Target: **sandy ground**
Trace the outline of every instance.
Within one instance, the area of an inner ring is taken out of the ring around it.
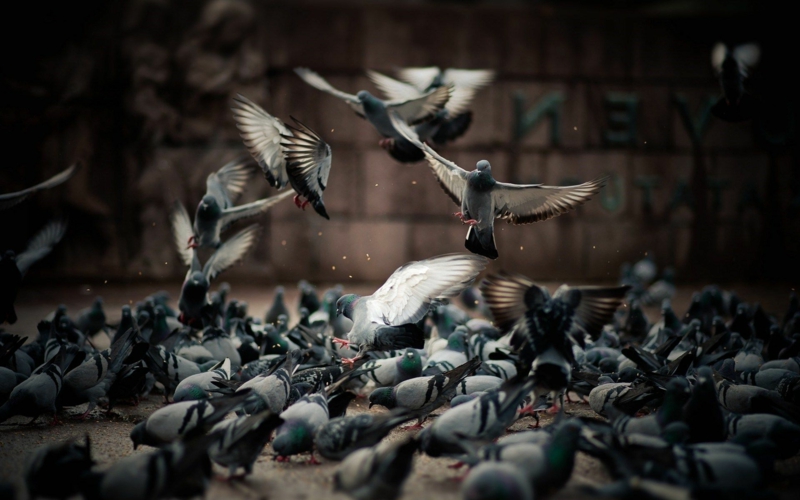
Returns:
[[[109,415],[96,409],[88,420],[82,422],[67,418],[62,426],[48,426],[44,420],[32,426],[21,425],[28,419],[12,419],[0,426],[0,479],[15,482],[21,489],[24,459],[35,447],[77,436],[89,435],[92,442],[92,455],[102,468],[129,454],[146,452],[149,448],[145,446],[134,452],[128,435],[133,426],[161,406],[161,396],[152,395],[137,406],[119,406]],[[232,498],[239,499],[262,498],[300,499],[326,497],[345,499],[345,495],[332,493],[332,476],[337,463],[321,459],[323,465],[306,465],[307,455],[294,457],[290,463],[279,463],[272,460],[272,449],[267,447],[256,464],[253,475],[241,482],[229,483],[219,480],[213,480],[206,498]],[[61,303],[66,304],[72,313],[89,305],[95,295],[103,295],[110,323],[118,318],[120,305],[138,300],[160,287],[144,285],[128,286],[77,286],[22,289],[18,302],[18,323],[5,330],[24,335],[35,335],[37,322]],[[405,485],[402,499],[433,498],[446,500],[460,498],[458,478],[464,472],[447,467],[455,461],[418,455],[411,475]],[[581,485],[607,482],[611,479],[597,460],[579,452],[570,483],[553,498],[576,498],[584,496],[579,489]],[[782,498],[795,498],[800,489],[800,455],[777,463],[778,474],[770,483]],[[744,300],[761,302],[768,312],[782,316],[789,290],[739,287],[737,291]],[[262,315],[271,301],[271,289],[234,286],[231,295],[250,304],[250,314]],[[691,298],[691,289],[683,289],[673,302],[678,313],[685,310]],[[586,405],[573,403],[567,405],[566,411],[576,415],[595,415]],[[368,411],[380,412],[385,410],[375,408],[367,411],[365,399],[357,399],[350,406],[348,413]],[[517,422],[509,431],[514,432],[526,429],[534,421],[529,417]],[[374,287],[363,285],[348,287],[348,291],[369,293]],[[296,303],[296,289],[287,287],[287,301],[289,305]],[[387,439],[398,439],[410,432],[397,429]],[[67,409],[69,415],[80,414],[84,408]],[[176,299],[178,294],[178,287],[166,287]],[[542,416],[542,424],[547,425],[552,417]],[[659,312],[654,308],[649,312],[654,319]],[[219,468],[216,473],[221,479],[225,473]]]

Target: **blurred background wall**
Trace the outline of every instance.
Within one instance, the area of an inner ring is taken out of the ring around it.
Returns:
[[[769,3],[628,1],[560,2],[399,2],[196,0],[85,1],[53,7],[20,3],[4,18],[0,118],[5,146],[0,193],[33,185],[81,159],[85,167],[67,184],[2,214],[2,247],[20,248],[47,219],[59,214],[69,217],[70,231],[55,253],[32,273],[31,279],[180,279],[186,271],[177,262],[167,221],[168,207],[177,198],[193,210],[205,188],[205,176],[233,158],[247,154],[230,114],[231,97],[242,93],[285,121],[291,114],[319,132],[333,147],[334,163],[325,199],[331,222],[286,201],[258,220],[265,228],[256,251],[225,277],[268,282],[308,278],[316,281],[379,280],[408,260],[462,250],[466,229],[451,214],[457,208],[441,190],[425,164],[398,165],[378,145],[378,134],[341,102],[304,84],[291,70],[297,66],[310,66],[343,91],[375,90],[362,73],[366,67],[384,72],[411,65],[496,69],[498,81],[475,97],[473,126],[465,136],[440,152],[470,170],[479,159],[490,159],[497,179],[516,182],[577,183],[610,174],[610,182],[598,197],[572,213],[544,223],[525,226],[498,225],[499,260],[494,268],[514,269],[540,279],[615,280],[622,261],[637,260],[650,251],[660,265],[675,264],[680,281],[795,280],[799,276],[798,163],[793,148],[794,91],[784,65],[785,17]],[[768,119],[734,125],[714,119],[708,109],[721,93],[710,68],[710,49],[717,40],[760,42],[763,56],[758,78],[775,113]],[[257,175],[242,201],[249,201],[275,192]]]

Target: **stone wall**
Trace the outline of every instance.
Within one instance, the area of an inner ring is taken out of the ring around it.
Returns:
[[[706,277],[727,280],[774,275],[795,278],[799,227],[790,209],[796,168],[786,148],[764,147],[750,123],[730,124],[708,117],[708,104],[719,94],[709,64],[711,46],[719,37],[748,25],[748,17],[702,13],[689,16],[522,5],[376,4],[325,2],[262,3],[239,0],[179,1],[129,0],[116,7],[101,6],[74,32],[53,35],[51,51],[19,65],[18,82],[5,79],[1,118],[12,142],[25,152],[3,180],[0,191],[31,184],[81,158],[86,166],[66,188],[40,196],[6,217],[7,233],[17,247],[53,212],[65,213],[72,223],[68,239],[33,279],[50,272],[68,279],[178,279],[186,271],[178,265],[167,225],[167,207],[177,198],[192,208],[203,193],[207,173],[245,152],[229,110],[232,97],[241,92],[280,118],[296,117],[319,132],[333,147],[333,168],[325,198],[330,222],[287,201],[259,220],[265,227],[256,251],[225,278],[254,278],[266,283],[307,278],[317,281],[380,280],[405,261],[462,250],[466,229],[451,215],[456,209],[424,164],[399,165],[378,147],[378,134],[341,102],[306,85],[291,70],[297,66],[310,66],[346,92],[373,88],[363,75],[364,67],[386,72],[411,64],[497,69],[499,81],[476,96],[473,125],[466,135],[440,152],[469,170],[482,158],[490,159],[496,179],[556,185],[612,176],[602,195],[570,214],[532,226],[497,225],[498,268],[518,270],[539,279],[614,279],[621,263],[652,251],[660,264],[676,264],[683,279]],[[264,180],[256,176],[241,201],[248,201],[274,193]],[[525,130],[525,120],[549,108],[552,112]]]

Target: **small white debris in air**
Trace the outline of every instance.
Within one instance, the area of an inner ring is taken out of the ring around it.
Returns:
[[[375,187],[378,187],[378,185],[376,182]]]
[[[333,127],[331,130],[331,133],[335,132],[334,131]]]
[[[418,183],[416,181],[412,181],[412,185],[416,185]]]
[[[342,258],[343,260],[347,260],[345,259],[348,257],[344,256]]]
[[[281,243],[282,246],[286,246],[286,240],[282,240]]]
[[[523,246],[520,246],[520,250],[522,251],[523,250]]]
[[[352,275],[348,275],[350,276],[348,277],[352,279]]]
[[[318,232],[318,236],[322,236],[322,232]]]
[[[593,249],[596,249],[596,247],[597,246],[593,245]]]
[[[104,284],[107,284],[108,282],[108,280],[104,280]]]
[[[168,262],[165,261],[165,265],[168,265]]]
[[[335,270],[336,268],[336,266],[332,266],[332,270]]]
[[[575,126],[573,127],[576,132],[578,130],[577,126]]]

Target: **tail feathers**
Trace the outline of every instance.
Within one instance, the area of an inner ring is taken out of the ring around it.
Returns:
[[[470,252],[492,259],[497,259],[499,255],[495,245],[494,236],[492,235],[489,246],[487,247],[482,244],[478,236],[478,232],[474,227],[470,227],[467,234],[465,246]]]
[[[472,121],[472,111],[466,111],[448,120],[444,121],[432,138],[433,141],[438,144],[444,144],[449,141],[453,141],[466,133],[470,126]]]
[[[405,138],[398,138],[393,140],[392,144],[388,149],[389,154],[396,160],[405,163],[412,163],[422,161],[425,157],[424,152]]]
[[[378,350],[386,350],[410,348],[422,349],[424,347],[425,335],[424,331],[415,324],[403,324],[405,325],[381,327],[377,330],[375,336],[375,345]]]

